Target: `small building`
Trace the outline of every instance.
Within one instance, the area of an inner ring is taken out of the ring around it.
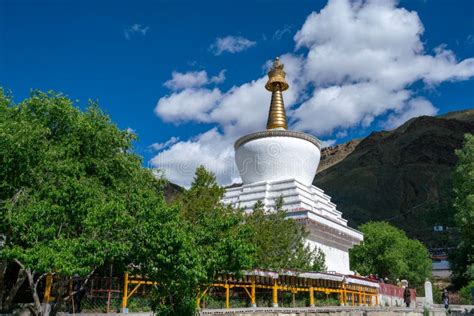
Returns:
[[[432,256],[432,272],[433,278],[438,279],[445,279],[445,280],[450,278],[452,273],[447,256]]]

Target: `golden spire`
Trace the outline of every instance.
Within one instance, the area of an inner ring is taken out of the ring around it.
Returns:
[[[284,104],[282,95],[282,91],[287,90],[289,86],[285,79],[286,74],[283,70],[284,65],[280,63],[278,56],[274,61],[272,69],[268,73],[268,81],[265,86],[267,90],[272,92],[271,104],[270,106],[267,124],[267,129],[275,129],[279,128],[288,129],[287,124]]]

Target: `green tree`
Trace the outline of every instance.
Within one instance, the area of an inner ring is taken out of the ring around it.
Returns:
[[[157,240],[143,248],[151,250],[149,254],[142,257],[143,261],[150,255],[153,259],[147,269],[148,275],[155,276],[160,282],[155,293],[156,311],[162,315],[192,315],[196,308],[196,298],[200,291],[200,287],[215,281],[217,273],[238,273],[252,266],[254,247],[248,240],[249,229],[244,223],[244,213],[220,202],[225,190],[216,183],[215,176],[200,165],[196,170],[193,182],[189,190],[185,191],[177,202],[177,209],[175,222],[180,226],[175,228],[180,230],[181,244],[169,246],[167,241],[160,242],[161,236],[156,236]],[[181,249],[170,263],[162,260],[168,260],[169,254],[157,259],[153,254],[177,248]],[[183,276],[178,278],[165,274],[161,276],[156,272],[166,268],[170,273],[183,270]],[[142,235],[145,240],[148,234],[153,232],[156,228],[151,228],[148,233]]]
[[[474,288],[474,281],[470,281],[470,282],[459,290],[460,300],[461,300],[461,304],[470,305],[474,304],[474,300],[472,296],[472,292]]]
[[[454,176],[454,185],[455,199],[454,206],[456,213],[455,218],[458,229],[459,229],[460,241],[457,248],[450,257],[451,268],[453,271],[453,283],[459,288],[466,284],[471,280],[474,280],[474,135],[468,134],[465,137],[465,143],[462,149],[456,151],[458,162]]]
[[[283,269],[298,269],[308,271],[320,271],[325,270],[325,257],[323,252],[317,248],[312,250],[309,246],[305,244],[305,237],[308,235],[303,226],[299,225],[295,220],[287,217],[287,212],[282,208],[283,200],[281,197],[277,200],[274,212],[265,210],[263,203],[259,200],[255,205],[252,212],[247,219],[247,224],[252,228],[253,234],[251,237],[256,246],[255,261],[255,267],[260,268],[276,270]]]
[[[42,314],[37,286],[48,272],[66,278],[76,274],[87,277],[104,264],[114,262],[127,262],[127,258],[135,251],[134,236],[140,233],[140,224],[150,215],[164,227],[176,225],[173,209],[167,208],[159,192],[164,184],[149,171],[141,167],[141,158],[132,153],[133,134],[117,128],[95,103],[90,103],[85,111],[78,110],[66,96],[54,93],[33,92],[30,97],[17,105],[0,90],[0,194],[0,231],[6,235],[6,244],[0,251],[0,297],[1,309],[9,310],[18,286],[26,279],[33,295],[34,306],[33,313]],[[8,289],[4,278],[8,267],[16,266],[20,269],[15,285]],[[166,230],[168,243],[180,241],[183,237],[179,228]],[[175,249],[163,254],[169,261]],[[174,277],[182,277],[179,270]]]
[[[165,204],[158,208],[150,207],[145,207],[136,220],[137,229],[134,239],[134,247],[132,263],[132,273],[157,281],[159,283],[153,288],[152,295],[153,309],[157,315],[193,315],[196,309],[196,298],[198,285],[204,279],[206,274],[201,256],[200,249],[196,247],[191,228],[181,217],[179,208],[175,206],[169,212]]]
[[[242,210],[235,209],[228,205],[224,205],[221,201],[224,193],[224,189],[218,185],[214,175],[206,170],[204,167],[200,166],[197,169],[190,189],[183,194],[181,206],[183,217],[189,224],[193,232],[194,239],[195,244],[199,247],[207,275],[207,281],[213,281],[216,273],[223,272],[237,272],[252,266],[254,248],[252,244],[248,242],[247,237],[251,232],[248,226],[244,225],[245,215]]]
[[[392,281],[398,279],[407,279],[412,287],[417,287],[422,285],[426,279],[431,276],[431,261],[426,247],[420,242],[416,240],[409,239],[403,231],[398,229],[386,222],[370,222],[360,226],[359,229],[364,235],[364,240],[361,244],[354,247],[350,252],[350,256],[351,268],[363,275],[373,274],[377,274],[381,277],[388,278]]]

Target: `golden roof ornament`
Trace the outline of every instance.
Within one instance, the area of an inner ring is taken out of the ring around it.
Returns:
[[[278,56],[274,61],[272,69],[268,73],[269,78],[265,86],[267,90],[272,92],[272,96],[271,101],[267,123],[267,129],[288,129],[287,124],[284,104],[282,95],[282,91],[288,90],[289,86],[285,79],[286,74],[283,69],[284,65],[280,63]]]

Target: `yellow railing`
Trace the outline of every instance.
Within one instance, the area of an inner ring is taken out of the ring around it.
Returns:
[[[234,275],[222,274],[217,277],[217,281],[202,287],[196,297],[197,304],[200,308],[203,299],[208,295],[211,288],[223,288],[225,291],[225,308],[231,308],[230,300],[232,293],[232,289],[241,288],[249,299],[251,306],[255,307],[257,299],[257,289],[262,289],[271,290],[272,303],[276,308],[278,305],[278,294],[281,292],[289,292],[293,294],[308,292],[309,306],[315,306],[315,293],[336,294],[339,300],[339,304],[346,306],[351,305],[353,306],[360,305],[371,306],[378,305],[378,293],[377,288],[346,283],[337,281],[302,278],[297,276],[281,276],[276,278],[251,275],[246,275],[240,278]],[[129,300],[138,290],[142,285],[156,285],[160,283],[137,277],[131,277],[125,272],[124,279],[122,300],[121,304],[122,310],[126,310]],[[44,301],[49,302],[53,299],[51,295],[52,281],[50,274],[46,279],[46,284],[44,295]]]

